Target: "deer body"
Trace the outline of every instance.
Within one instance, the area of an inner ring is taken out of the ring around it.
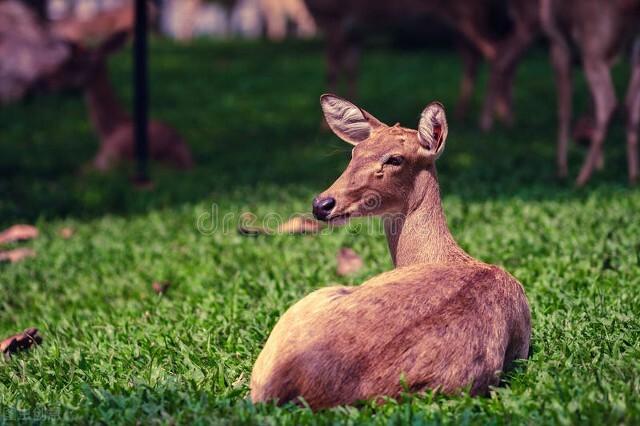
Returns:
[[[364,111],[337,97],[324,95],[323,104],[329,125],[344,140],[357,143],[350,165],[334,185],[314,201],[314,214],[320,219],[338,224],[353,216],[382,215],[395,269],[377,276],[356,287],[331,287],[318,290],[298,302],[285,313],[274,328],[254,367],[251,382],[251,395],[254,402],[276,401],[283,403],[302,397],[314,410],[382,396],[397,396],[406,388],[412,393],[431,389],[453,394],[468,386],[472,394],[487,394],[489,386],[498,384],[500,372],[509,369],[514,360],[527,357],[530,337],[530,314],[526,297],[519,282],[499,268],[473,259],[458,246],[450,233],[442,210],[434,161],[443,148],[446,135],[446,123],[441,105],[432,104],[424,110],[419,131],[384,125]],[[374,202],[366,201],[369,193],[375,193]]]
[[[558,96],[558,174],[563,177],[568,174],[567,153],[571,121],[571,99],[572,87],[570,46],[575,44],[582,57],[582,62],[595,110],[594,127],[591,133],[589,151],[577,179],[577,185],[584,185],[590,178],[594,170],[602,161],[602,150],[607,129],[617,105],[616,95],[610,73],[610,69],[614,60],[633,37],[640,35],[640,0],[614,0],[610,1],[596,0],[540,0],[540,14],[542,25],[551,43],[551,60],[555,71]],[[638,132],[640,124],[640,45],[636,40],[636,46],[632,52],[631,64],[632,70],[625,103],[627,115],[627,141],[630,183],[634,183],[638,177]]]

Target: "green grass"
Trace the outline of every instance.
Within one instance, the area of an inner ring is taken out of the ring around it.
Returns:
[[[198,43],[185,48],[156,40],[152,45],[152,114],[178,127],[193,148],[199,167],[185,174],[154,166],[155,191],[141,192],[130,188],[126,168],[106,175],[81,175],[77,172],[97,148],[79,96],[61,95],[42,97],[3,109],[0,118],[0,226],[21,222],[36,223],[42,236],[24,245],[35,248],[37,257],[15,265],[0,265],[0,337],[33,325],[41,329],[44,345],[0,364],[0,422],[208,423],[313,424],[337,423],[416,424],[624,424],[640,424],[640,190],[627,188],[623,125],[615,123],[607,141],[607,164],[586,189],[580,191],[554,179],[555,92],[545,52],[531,52],[520,71],[515,92],[518,126],[481,135],[472,121],[460,122],[450,115],[448,148],[438,163],[445,208],[455,238],[475,257],[504,266],[525,285],[533,315],[532,356],[487,398],[424,396],[317,413],[294,407],[253,406],[247,399],[250,370],[272,327],[287,307],[314,289],[334,283],[355,284],[392,267],[383,237],[350,228],[319,236],[245,238],[233,232],[199,232],[195,222],[215,204],[219,217],[250,211],[263,218],[272,213],[308,212],[311,198],[334,180],[349,161],[348,147],[320,129],[318,97],[323,90],[322,54],[319,44]],[[453,111],[460,66],[453,53],[368,51],[363,66],[360,104],[383,120],[414,127],[422,107],[437,98]],[[336,277],[334,255],[340,246],[351,246],[364,257],[366,266],[356,277]],[[112,61],[113,78],[122,97],[130,99],[130,56],[123,52]],[[166,295],[157,297],[149,287],[155,279],[174,283]],[[571,160],[574,177],[584,153],[572,147]],[[61,239],[56,232],[65,225],[78,231],[70,240]],[[621,89],[625,86],[627,71],[618,65],[614,78]],[[575,96],[579,111],[587,101],[581,80]]]

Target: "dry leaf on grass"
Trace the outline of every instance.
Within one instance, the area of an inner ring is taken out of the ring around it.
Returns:
[[[240,223],[238,227],[239,234],[247,235],[259,235],[264,234],[268,235],[277,234],[311,234],[318,233],[325,226],[323,223],[311,218],[301,216],[297,216],[280,225],[275,229],[271,229],[267,227],[253,226]]]
[[[161,295],[166,293],[171,284],[170,283],[165,281],[166,282],[155,282],[152,284],[152,288],[156,294]]]
[[[4,231],[0,233],[0,244],[6,244],[14,242],[32,239],[37,237],[39,233],[37,228],[34,227],[34,226],[22,224],[17,224],[10,227]]]
[[[341,248],[338,252],[336,256],[337,264],[336,273],[340,276],[345,276],[353,274],[359,271],[363,266],[363,261],[359,255],[351,248]]]
[[[0,251],[0,262],[5,262],[16,263],[21,261],[27,258],[36,256],[36,252],[29,248],[17,248],[12,250]]]
[[[19,351],[29,349],[29,348],[42,342],[42,337],[38,333],[38,329],[34,328],[30,328],[18,334],[10,337],[0,342],[0,350],[4,355],[5,357],[9,357],[10,355]]]
[[[59,236],[63,238],[64,239],[68,239],[72,237],[74,235],[75,231],[73,228],[69,227],[62,227],[58,232]]]
[[[298,216],[291,219],[278,227],[278,231],[277,232],[282,234],[287,233],[291,234],[308,233],[318,233],[325,225],[317,220],[306,217]]]

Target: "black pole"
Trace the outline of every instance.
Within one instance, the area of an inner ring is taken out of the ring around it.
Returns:
[[[148,89],[147,66],[147,0],[135,0],[135,28],[134,49],[133,53],[134,57],[134,120],[136,167],[136,173],[135,180],[137,184],[147,184],[149,180],[148,177]]]

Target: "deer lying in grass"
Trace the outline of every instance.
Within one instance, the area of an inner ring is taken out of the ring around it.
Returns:
[[[418,131],[397,126],[389,127],[355,105],[333,95],[323,95],[321,102],[328,125],[340,138],[354,145],[351,162],[340,178],[312,202],[316,218],[335,224],[343,223],[353,216],[382,215],[395,269],[377,276],[357,287],[331,287],[317,290],[291,307],[276,324],[253,369],[251,381],[251,397],[254,402],[276,401],[281,404],[303,398],[314,410],[381,396],[398,396],[405,387],[412,393],[430,389],[452,394],[468,386],[472,395],[488,393],[490,386],[498,384],[500,371],[508,370],[516,359],[527,358],[530,338],[530,312],[524,290],[517,280],[500,268],[475,260],[458,246],[449,231],[441,205],[435,161],[443,151],[447,135],[447,124],[443,107],[438,103],[429,104],[421,115]]]
[[[101,141],[99,151],[92,161],[91,166],[99,171],[107,171],[123,160],[132,160],[134,156],[134,133],[132,120],[119,101],[109,79],[107,59],[110,54],[118,50],[126,43],[128,36],[127,32],[119,32],[101,43],[98,47],[91,49],[76,45],[73,58],[61,72],[63,80],[75,79],[84,89],[87,107],[92,124]],[[192,156],[186,143],[175,129],[157,120],[151,120],[148,125],[149,153],[151,158],[168,164],[180,169],[186,169],[193,166]]]
[[[567,156],[571,117],[571,56],[570,43],[575,44],[581,55],[588,86],[591,93],[595,110],[594,128],[591,133],[589,150],[576,182],[579,187],[586,184],[595,169],[602,160],[602,150],[607,128],[616,108],[616,96],[610,73],[610,69],[614,60],[633,37],[640,34],[640,0],[540,0],[540,15],[543,27],[551,43],[551,60],[555,70],[558,96],[558,117],[559,121],[557,162],[559,176],[564,177],[568,175]],[[631,59],[632,71],[626,98],[627,126],[627,147],[629,179],[632,184],[638,180],[638,132],[640,124],[640,41],[637,40]]]

